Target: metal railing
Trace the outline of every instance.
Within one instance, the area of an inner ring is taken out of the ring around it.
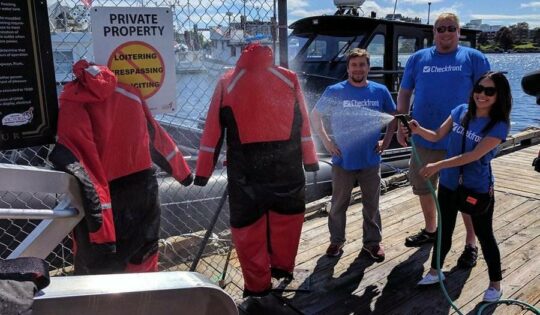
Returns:
[[[82,218],[84,212],[77,209],[82,209],[79,184],[74,177],[66,173],[29,166],[24,166],[8,164],[0,164],[0,189],[5,195],[13,194],[18,196],[17,200],[24,201],[50,194],[55,196],[56,204],[53,209],[45,207],[39,209],[33,208],[27,208],[29,203],[19,204],[26,208],[0,208],[0,219],[6,219],[15,221],[1,221],[3,228],[9,229],[6,223],[22,221],[34,222],[35,226],[27,234],[22,233],[12,239],[18,246],[9,248],[9,254],[6,258],[29,257],[46,258],[64,239]],[[5,232],[1,238],[7,237]]]

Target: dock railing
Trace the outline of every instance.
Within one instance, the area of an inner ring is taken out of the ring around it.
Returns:
[[[24,239],[15,238],[19,244],[6,258],[26,257],[31,256],[45,259],[66,237],[81,219],[84,213],[81,201],[79,184],[73,176],[63,172],[34,167],[8,164],[0,164],[0,189],[4,196],[11,194],[17,195],[21,201],[26,201],[24,206],[29,206],[29,199],[38,198],[35,194],[53,194],[58,197],[56,206],[52,209],[45,207],[40,209],[26,208],[0,208],[0,219],[21,220],[42,220]]]

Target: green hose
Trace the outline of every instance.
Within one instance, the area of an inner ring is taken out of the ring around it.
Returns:
[[[441,228],[437,228],[437,241],[436,262],[437,272],[439,279],[439,283],[441,290],[453,309],[460,315],[463,315],[459,308],[454,304],[447,291],[442,279],[443,274],[441,269],[440,262],[441,239],[442,235]],[[510,299],[506,299],[504,300],[500,300],[496,302],[491,302],[483,304],[477,311],[477,315],[481,315],[485,308],[491,305],[500,304],[514,305],[518,305],[524,309],[530,310],[535,314],[540,315],[540,310],[532,305],[521,301]],[[429,189],[430,193],[434,200],[436,205],[437,212],[437,216],[439,225],[441,224],[441,212],[440,207],[436,193],[434,188],[429,179],[426,179],[427,185]],[[418,165],[423,165],[418,154],[417,155],[416,147],[414,141],[412,137],[410,137],[412,151],[415,161]]]

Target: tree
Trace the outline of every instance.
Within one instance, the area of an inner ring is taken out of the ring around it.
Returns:
[[[508,27],[504,26],[496,33],[495,40],[502,49],[506,51],[512,49],[513,45],[513,38],[511,30]]]
[[[481,45],[486,45],[488,42],[488,37],[486,32],[481,32],[478,37],[478,43]]]
[[[531,36],[533,41],[536,45],[540,46],[540,27],[537,27],[530,32],[532,32]]]
[[[518,43],[519,44],[527,41],[529,36],[529,26],[527,22],[521,22],[516,24],[509,27],[512,34],[514,43]]]

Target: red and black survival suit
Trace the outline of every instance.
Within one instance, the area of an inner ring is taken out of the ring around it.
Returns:
[[[307,110],[297,77],[293,72],[273,65],[272,51],[268,47],[252,44],[244,50],[235,68],[224,75],[217,84],[210,106],[201,142],[194,184],[205,185],[213,172],[225,134],[227,141],[227,162],[228,188],[232,237],[241,265],[245,283],[244,295],[265,295],[271,287],[271,274],[292,276],[305,210],[305,178],[302,164],[307,171],[318,171],[318,162],[311,136]]]
[[[58,168],[75,176],[81,184],[85,217],[74,231],[75,274],[157,271],[160,212],[157,181],[152,166],[153,161],[183,184],[188,186],[192,181],[192,174],[182,155],[169,135],[155,121],[137,89],[120,83],[109,69],[103,66],[91,65],[85,61],[79,61],[73,68],[76,79],[65,86],[60,101],[57,143],[49,158]]]

